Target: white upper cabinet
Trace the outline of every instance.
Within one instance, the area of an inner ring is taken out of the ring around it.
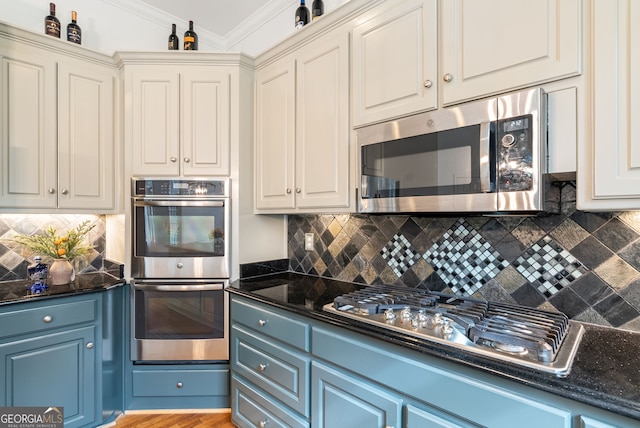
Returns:
[[[593,5],[593,25],[591,37],[592,59],[590,72],[592,76],[592,118],[589,122],[587,144],[578,148],[577,202],[578,208],[584,210],[611,210],[640,209],[640,120],[640,52],[640,27],[636,24],[640,18],[640,4],[635,0],[594,0]]]
[[[186,65],[180,67],[160,65],[125,66],[125,93],[131,93],[131,103],[129,108],[125,108],[126,129],[130,131],[132,174],[138,176],[201,176],[229,174],[230,90],[230,76],[227,70],[208,66]]]
[[[492,0],[482,1],[440,0],[440,78],[442,83],[441,104],[446,105],[579,74],[581,70],[581,37],[582,25],[581,0],[550,0],[542,1],[520,0]]]
[[[343,29],[338,29],[259,69],[256,74],[255,184],[256,194],[256,209],[260,212],[313,212],[326,210],[339,211],[349,207],[349,66],[349,33]]]
[[[419,0],[399,1],[395,0],[385,3],[368,12],[358,20],[365,21],[353,28],[353,123],[355,127],[365,124],[389,119],[420,111],[437,108],[437,90],[438,86],[437,65],[437,0]]]
[[[56,209],[60,210],[103,213],[115,212],[116,206],[114,191],[115,167],[114,114],[114,81],[117,71],[108,58],[89,53],[85,59],[81,48],[67,46],[59,41],[13,29],[31,42],[10,40],[0,37],[0,51],[2,91],[2,115],[0,145],[2,163],[0,167],[0,207],[18,210]]]

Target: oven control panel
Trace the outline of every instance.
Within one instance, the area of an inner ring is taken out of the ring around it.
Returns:
[[[132,196],[149,196],[180,197],[197,198],[214,196],[219,197],[229,197],[229,179],[158,179],[132,178]]]

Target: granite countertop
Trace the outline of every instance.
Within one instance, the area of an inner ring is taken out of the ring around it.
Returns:
[[[125,281],[107,272],[101,271],[83,274],[78,274],[72,282],[68,284],[54,286],[50,285],[43,291],[39,293],[32,292],[29,287],[32,282],[25,280],[5,281],[0,283],[0,305],[15,304],[22,302],[86,293],[101,291],[117,286],[125,285]]]
[[[388,330],[358,322],[322,310],[322,306],[333,301],[334,297],[366,286],[290,272],[285,272],[238,280],[231,284],[227,291],[241,295],[287,310],[424,353],[469,366],[530,386],[632,418],[640,420],[640,335],[632,332],[588,324],[583,324],[585,332],[578,349],[570,374],[566,377],[560,378],[548,373],[537,372],[510,364],[486,359],[443,345],[413,338]]]

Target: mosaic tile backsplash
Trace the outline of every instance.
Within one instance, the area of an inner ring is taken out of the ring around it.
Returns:
[[[75,227],[85,220],[96,222],[96,227],[87,235],[88,243],[95,247],[83,258],[77,258],[73,262],[76,273],[85,273],[94,271],[105,270],[105,264],[110,263],[104,259],[106,237],[105,216],[85,215],[35,215],[3,214],[0,218],[0,281],[25,279],[27,275],[27,267],[34,262],[34,257],[38,254],[33,254],[30,250],[10,240],[17,234],[39,234],[52,225],[61,236],[68,230]]]
[[[288,221],[288,246],[290,270],[364,284],[391,284],[422,288],[495,301],[561,311],[576,320],[640,332],[640,212],[591,213],[575,210],[575,202],[562,203],[562,214],[521,217],[517,216],[489,217],[443,217],[388,215],[291,215]],[[314,251],[304,251],[304,233],[314,233]]]

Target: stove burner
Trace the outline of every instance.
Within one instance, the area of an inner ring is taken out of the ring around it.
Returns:
[[[568,374],[583,332],[582,325],[571,322],[565,314],[513,305],[459,297],[432,291],[391,286],[369,286],[354,292],[335,297],[333,304],[325,305],[324,310],[430,341],[445,344],[488,357],[553,373],[561,378]]]

